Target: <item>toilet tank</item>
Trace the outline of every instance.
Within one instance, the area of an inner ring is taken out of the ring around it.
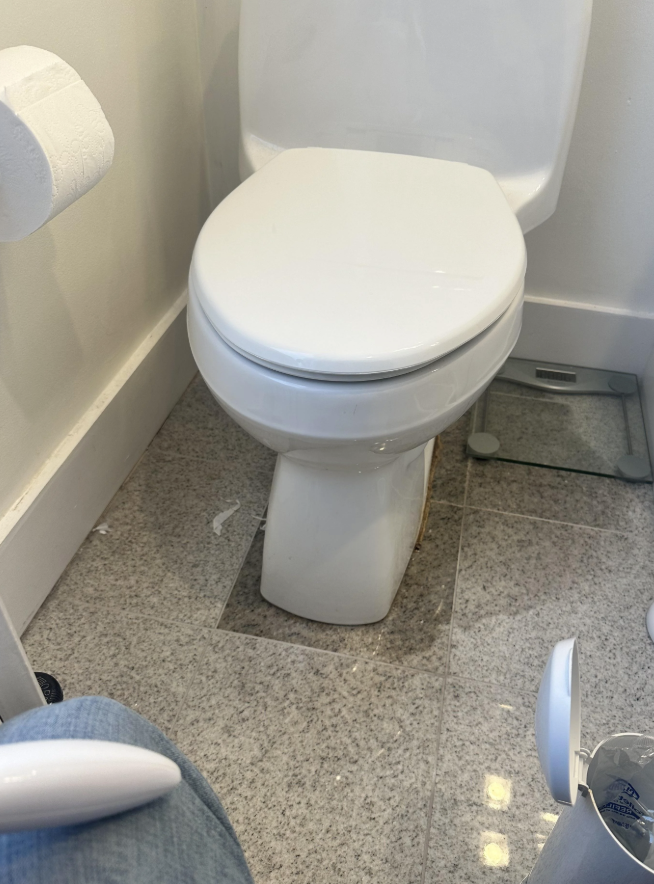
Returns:
[[[242,0],[239,54],[241,125],[241,173],[244,178],[285,148],[310,146],[347,148],[417,155],[459,161],[486,168],[496,176],[525,232],[543,222],[556,207],[579,95],[591,17],[592,0]]]

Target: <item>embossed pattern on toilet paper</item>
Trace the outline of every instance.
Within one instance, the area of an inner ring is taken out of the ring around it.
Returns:
[[[0,51],[0,241],[18,240],[28,235],[68,207],[98,183],[111,166],[114,154],[113,133],[98,101],[76,71],[53,53],[33,47],[23,46]]]
[[[87,192],[108,170],[112,163],[114,151],[112,133],[98,102],[82,81],[78,80],[44,99],[25,108],[19,115],[37,137],[48,157],[52,173],[52,209],[49,217],[53,217]]]
[[[58,59],[40,70],[15,81],[5,84],[0,95],[0,100],[18,114],[24,109],[77,82],[81,79],[75,70],[64,62]]]

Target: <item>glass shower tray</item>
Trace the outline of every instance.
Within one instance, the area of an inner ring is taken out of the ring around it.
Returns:
[[[652,473],[637,378],[629,374],[510,358],[474,407],[472,432],[468,440],[468,454],[477,457],[507,461],[652,483]]]

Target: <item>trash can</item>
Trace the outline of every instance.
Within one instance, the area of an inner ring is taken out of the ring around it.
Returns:
[[[577,641],[572,639],[558,643],[549,659],[539,691],[536,716],[536,736],[540,763],[552,795],[559,804],[569,805],[560,816],[525,884],[654,884],[654,842],[652,810],[654,806],[654,738],[636,734],[615,735],[600,743],[591,754],[580,746],[580,689]]]

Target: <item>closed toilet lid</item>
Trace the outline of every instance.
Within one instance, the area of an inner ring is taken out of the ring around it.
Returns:
[[[465,164],[420,157],[347,150],[310,148],[286,150],[248,179],[218,206],[203,227],[193,257],[190,282],[210,322],[226,342],[247,356],[284,371],[352,376],[411,370],[447,354],[488,328],[509,306],[523,285],[526,263],[524,240],[517,220],[494,177],[485,170]]]

